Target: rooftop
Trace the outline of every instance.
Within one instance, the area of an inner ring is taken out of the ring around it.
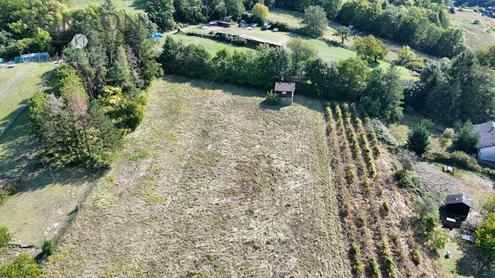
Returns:
[[[491,121],[485,123],[479,124],[473,126],[474,130],[480,135],[480,140],[476,147],[477,149],[493,146],[495,146],[495,122]]]
[[[296,87],[296,83],[290,82],[277,82],[275,85],[275,91],[278,92],[295,92]]]
[[[470,201],[463,195],[465,194],[455,194],[453,195],[448,195],[445,202],[447,205],[454,204],[461,204],[461,203],[471,206]]]

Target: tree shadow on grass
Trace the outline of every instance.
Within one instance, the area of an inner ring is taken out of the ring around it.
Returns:
[[[79,167],[68,167],[52,170],[40,166],[37,157],[38,152],[36,139],[31,133],[31,126],[26,113],[23,113],[13,125],[0,139],[0,180],[5,180],[16,184],[13,194],[19,194],[23,192],[33,191],[52,184],[57,184],[78,186],[87,182],[91,182],[97,179],[103,175],[105,171],[92,171]]]
[[[479,251],[472,243],[463,242],[460,246],[462,251],[464,255],[457,263],[456,268],[458,274],[463,276],[472,277],[495,277],[495,272],[493,266],[490,268],[486,266],[483,255]]]
[[[244,87],[235,85],[212,82],[174,75],[168,75],[163,78],[164,81],[174,84],[183,84],[187,83],[194,87],[204,90],[220,90],[230,94],[245,97],[253,97],[264,98],[266,94],[266,90],[251,87]],[[312,98],[306,96],[300,95],[296,91],[294,99],[294,104],[298,104],[315,111],[319,112],[323,112],[325,103],[322,99]],[[285,106],[276,107],[278,106],[270,107],[267,103],[260,102],[260,109],[280,110]]]

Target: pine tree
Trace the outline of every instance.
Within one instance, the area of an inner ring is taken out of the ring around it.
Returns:
[[[429,130],[424,122],[421,122],[414,126],[408,137],[407,144],[408,149],[412,151],[421,156],[422,155],[428,150],[430,142],[430,130]]]

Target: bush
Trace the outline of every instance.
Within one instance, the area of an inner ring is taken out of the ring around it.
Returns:
[[[431,250],[434,251],[444,248],[448,240],[448,235],[446,231],[441,227],[440,226],[436,226],[428,235],[427,237],[427,241],[425,242],[425,246]]]
[[[390,204],[389,206],[388,202],[384,202],[382,206],[383,211],[384,215],[389,215],[391,211]]]
[[[365,269],[365,265],[361,262],[361,256],[362,256],[360,247],[356,244],[354,242],[351,246],[350,253],[350,255],[352,263],[352,268],[354,273],[358,276],[359,276],[363,273]]]
[[[453,143],[453,147],[455,150],[462,151],[468,153],[475,153],[476,151],[476,146],[479,142],[480,138],[480,135],[476,132],[474,130],[472,123],[468,120],[463,126],[459,132],[458,136],[457,137]]]
[[[427,157],[430,160],[440,163],[450,165],[472,171],[479,172],[490,175],[494,175],[495,173],[492,169],[484,169],[480,166],[475,158],[463,152],[459,151],[456,151],[451,153],[444,152],[440,153],[433,153]]]
[[[397,139],[391,134],[389,130],[381,121],[377,119],[373,119],[372,122],[373,129],[375,130],[376,136],[378,140],[391,147],[397,147],[398,145]]]
[[[385,272],[388,273],[388,277],[392,278],[397,277],[397,266],[393,259],[393,257],[389,244],[385,241],[383,241],[382,246],[382,252],[384,260]]]
[[[6,264],[1,266],[0,273],[0,277],[11,278],[36,278],[41,277],[42,272],[39,266],[34,259],[28,253],[23,253],[18,256],[12,264]]]
[[[372,277],[377,278],[381,277],[381,273],[380,268],[378,264],[378,263],[375,258],[374,258],[370,260],[368,264],[368,268],[372,276]]]
[[[408,149],[414,152],[420,156],[427,152],[429,148],[430,142],[430,130],[426,122],[421,122],[416,125],[412,129],[408,136],[407,145]]]
[[[286,23],[282,22],[270,22],[271,27],[272,25],[272,29],[273,29],[277,28],[279,31],[284,32],[294,32],[297,30],[291,27]]]
[[[7,228],[5,227],[0,227],[0,248],[6,247],[10,241],[11,240],[11,236]]]
[[[280,103],[279,98],[277,94],[272,91],[274,90],[269,90],[271,91],[268,91],[266,96],[265,98],[265,102],[272,105],[276,105]]]
[[[413,261],[415,265],[419,265],[421,262],[421,254],[418,246],[416,245],[415,244],[412,248],[412,261]]]
[[[416,189],[420,187],[421,186],[421,182],[419,178],[411,171],[405,170],[406,169],[402,169],[398,171],[397,171],[395,176],[400,186],[404,188],[411,189]]]
[[[15,193],[18,182],[16,181],[13,182],[9,182],[1,189],[0,190],[0,206],[2,205],[9,196]]]
[[[433,200],[429,199],[416,199],[413,205],[416,219],[415,223],[417,232],[424,240],[424,246],[433,251],[444,248],[446,243],[448,239],[448,235],[445,230],[441,227],[439,218],[439,214],[437,206]]]
[[[42,253],[47,256],[48,256],[52,255],[55,251],[55,244],[50,240],[48,240],[44,242],[42,246]]]
[[[495,213],[489,213],[484,219],[482,223],[477,227],[476,232],[476,239],[475,244],[477,248],[481,251],[486,258],[489,263],[492,263],[495,259],[495,242],[494,238],[495,230]]]

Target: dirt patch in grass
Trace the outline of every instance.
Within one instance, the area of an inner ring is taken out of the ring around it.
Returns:
[[[53,257],[43,268],[47,276],[123,276],[138,275],[168,277],[277,277],[288,276],[307,277],[324,276],[332,273],[334,277],[349,277],[350,271],[346,256],[347,247],[344,241],[339,222],[337,202],[331,174],[321,103],[299,97],[293,106],[281,109],[268,109],[261,106],[262,92],[200,82],[189,83],[184,79],[172,77],[154,84],[151,90],[146,119],[137,131],[129,137],[121,158],[107,177],[101,180],[69,230],[61,240],[58,252],[66,255]]]

